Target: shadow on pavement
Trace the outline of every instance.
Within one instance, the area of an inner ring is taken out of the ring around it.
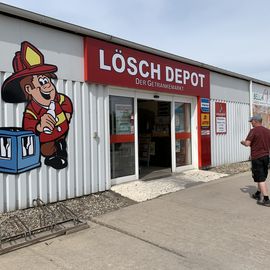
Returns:
[[[244,193],[248,193],[251,198],[253,193],[254,194],[257,190],[256,186],[253,186],[250,185],[246,186],[242,188],[239,189]]]

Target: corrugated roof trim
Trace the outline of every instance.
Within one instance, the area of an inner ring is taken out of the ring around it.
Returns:
[[[0,13],[11,17],[15,17],[20,19],[29,21],[61,30],[66,31],[79,35],[84,36],[88,36],[96,38],[124,46],[134,49],[153,54],[166,58],[207,69],[211,71],[234,77],[249,81],[252,81],[263,85],[270,86],[270,82],[263,81],[258,79],[223,69],[217,67],[193,60],[179,56],[166,52],[146,46],[133,42],[110,35],[96,31],[83,27],[69,23],[56,19],[43,15],[32,12],[19,8],[11,6],[6,4],[0,3]]]

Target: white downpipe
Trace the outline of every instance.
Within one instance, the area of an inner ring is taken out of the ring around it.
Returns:
[[[251,79],[249,82],[249,95],[250,111],[250,116],[254,115],[253,114],[253,83]]]

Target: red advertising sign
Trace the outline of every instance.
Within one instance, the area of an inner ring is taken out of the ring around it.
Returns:
[[[227,118],[226,107],[226,103],[220,102],[216,102],[215,105],[215,116],[216,130],[216,134],[226,134],[227,132]]]
[[[209,78],[209,71],[204,69],[147,53],[115,44],[88,37],[85,40],[84,58],[85,62],[85,82],[111,85],[123,87],[142,89],[163,92],[185,95],[209,97],[210,93]]]

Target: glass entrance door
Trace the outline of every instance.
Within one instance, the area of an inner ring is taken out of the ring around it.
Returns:
[[[192,164],[192,152],[191,145],[192,147],[191,140],[191,105],[190,103],[186,103],[176,102],[175,105],[175,147],[176,167],[184,166]]]
[[[164,175],[171,173],[172,162],[171,141],[171,102],[165,101],[160,101],[145,99],[137,99],[138,121],[138,144],[139,166],[139,175],[140,179],[149,179],[160,178]]]
[[[111,178],[113,179],[126,176],[133,175],[135,174],[135,149],[134,126],[134,99],[129,97],[114,96],[110,96],[110,145],[111,167]]]

